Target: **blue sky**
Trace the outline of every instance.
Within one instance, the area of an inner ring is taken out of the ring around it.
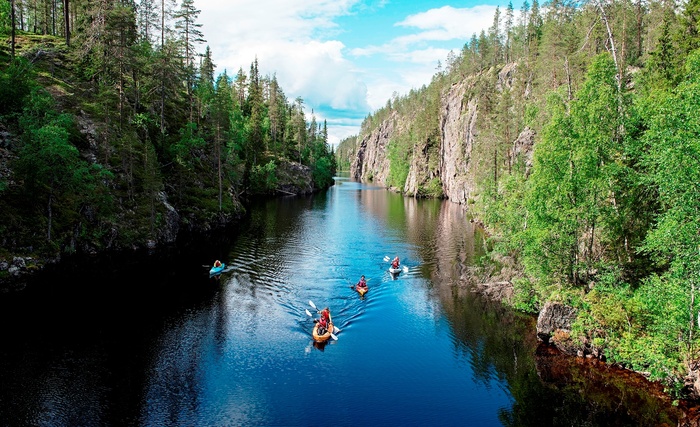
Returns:
[[[318,123],[328,121],[329,143],[335,145],[346,137],[358,134],[362,119],[385,105],[395,92],[400,96],[430,83],[439,62],[444,63],[450,50],[458,53],[471,36],[491,26],[497,5],[504,11],[509,1],[491,0],[487,1],[387,0],[199,0],[194,4],[201,12],[198,19],[206,42],[199,47],[202,52],[207,45],[211,49],[217,75],[225,70],[232,78],[241,67],[247,74],[256,56],[261,74],[276,77],[287,98],[292,102],[299,96],[303,99],[307,120],[314,114]],[[517,15],[521,3],[513,3]]]

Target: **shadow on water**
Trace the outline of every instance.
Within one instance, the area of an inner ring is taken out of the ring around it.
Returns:
[[[539,343],[536,337],[536,318],[520,314],[477,296],[465,297],[466,288],[459,292],[451,286],[452,295],[448,296],[443,292],[440,299],[447,312],[455,337],[455,351],[470,353],[475,377],[484,383],[494,376],[504,380],[513,399],[513,407],[499,411],[499,419],[506,426],[698,426],[697,406],[684,403],[676,407],[659,383],[650,383],[641,375],[591,359],[567,356],[552,347]]]

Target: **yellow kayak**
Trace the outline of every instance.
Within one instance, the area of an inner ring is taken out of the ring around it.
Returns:
[[[324,342],[328,340],[331,336],[331,331],[333,331],[334,327],[332,321],[331,321],[327,330],[324,334],[319,334],[318,327],[319,329],[319,325],[317,322],[314,326],[312,333],[313,339],[317,342]]]

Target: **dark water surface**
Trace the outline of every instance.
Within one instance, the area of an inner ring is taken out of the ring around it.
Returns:
[[[0,426],[640,426],[677,425],[683,415],[650,388],[612,374],[607,367],[582,366],[537,348],[533,321],[483,301],[458,282],[463,269],[480,256],[484,238],[465,217],[460,207],[449,202],[414,200],[368,185],[341,179],[327,192],[309,197],[294,197],[258,203],[241,229],[201,245],[189,245],[144,256],[145,262],[103,258],[85,271],[56,272],[42,279],[19,295],[0,295]],[[310,300],[318,307],[328,306],[340,333],[326,344],[313,344]],[[399,255],[408,270],[392,278],[384,258]],[[208,267],[217,257],[229,266],[218,281],[208,279]],[[369,291],[363,299],[349,287],[363,274],[368,278]]]

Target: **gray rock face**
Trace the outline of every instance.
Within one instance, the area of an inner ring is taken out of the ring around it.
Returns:
[[[178,235],[180,224],[180,216],[176,209],[168,202],[166,192],[159,192],[158,199],[165,208],[166,214],[164,218],[165,220],[165,225],[159,231],[159,241],[165,243],[174,243],[176,240]]]
[[[389,172],[389,161],[387,157],[387,147],[391,138],[395,133],[397,129],[398,114],[394,111],[391,116],[380,124],[379,127],[369,134],[364,136],[360,142],[356,157],[351,164],[351,177],[355,179],[374,182],[380,185],[386,185]]]
[[[547,302],[539,314],[537,322],[537,338],[548,344],[551,337],[558,332],[563,332],[568,336],[571,330],[571,324],[576,319],[577,313],[574,308],[557,302]]]
[[[535,132],[529,128],[525,128],[516,139],[513,145],[511,156],[513,158],[521,158],[525,164],[525,172],[526,176],[529,176],[533,163],[533,158],[535,139]]]
[[[305,195],[313,193],[316,189],[313,181],[312,172],[310,168],[297,162],[290,161],[284,162],[278,165],[277,174],[278,178],[277,191],[286,194]]]
[[[452,86],[442,99],[441,111],[440,115],[441,141],[439,174],[443,185],[443,192],[449,200],[464,205],[474,192],[475,188],[471,155],[477,136],[478,101],[474,99],[465,100],[465,96],[468,85],[466,81]]]
[[[410,166],[406,182],[398,190],[407,195],[418,196],[421,188],[438,179],[441,185],[443,196],[453,202],[461,204],[466,204],[475,197],[476,187],[475,164],[472,155],[474,148],[479,142],[479,100],[477,95],[470,96],[477,82],[478,76],[467,78],[452,85],[443,93],[440,101],[438,129],[439,133],[438,150],[435,149],[435,141],[420,141],[416,143],[411,154]],[[412,117],[394,111],[371,132],[360,136],[357,153],[351,165],[351,177],[358,180],[369,181],[388,187],[387,179],[390,166],[387,151],[390,141],[402,133],[411,126]],[[525,128],[511,145],[511,158],[524,158],[527,170],[531,167],[535,136],[531,129]],[[512,87],[518,64],[509,64],[499,71],[495,87],[497,91]]]

